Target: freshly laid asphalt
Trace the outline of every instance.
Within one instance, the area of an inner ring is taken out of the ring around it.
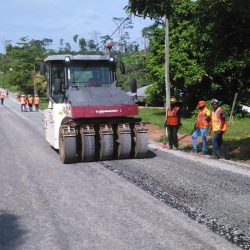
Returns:
[[[150,142],[148,157],[144,159],[132,159],[85,163],[80,163],[64,165],[60,162],[58,154],[45,141],[43,129],[43,112],[20,112],[19,104],[14,99],[8,98],[4,106],[0,106],[0,215],[0,249],[236,249],[240,247],[248,250],[250,246],[250,169],[247,165],[221,160],[213,160],[179,151],[172,151],[161,148],[159,143]]]

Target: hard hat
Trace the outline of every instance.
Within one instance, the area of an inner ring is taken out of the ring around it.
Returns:
[[[220,102],[216,99],[212,99],[211,102],[211,104],[215,103],[218,104]]]
[[[172,103],[176,103],[177,101],[177,99],[173,97],[170,99],[171,104]]]
[[[198,102],[197,107],[201,107],[206,105],[206,102],[203,100],[202,100]]]

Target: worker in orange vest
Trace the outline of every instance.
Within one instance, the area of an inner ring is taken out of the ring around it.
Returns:
[[[0,92],[0,95],[1,105],[4,105],[4,102],[5,96],[4,92]]]
[[[193,152],[198,153],[198,146],[197,139],[198,141],[198,136],[201,136],[202,138],[202,154],[206,154],[207,150],[207,135],[209,130],[211,119],[211,114],[210,110],[206,107],[206,103],[204,100],[200,100],[202,101],[199,101],[197,106],[199,110],[196,121],[194,125],[194,131],[192,135],[192,138]]]
[[[33,101],[33,97],[30,95],[29,94],[27,101],[28,106],[30,111],[32,112]]]
[[[25,112],[26,110],[26,104],[27,104],[25,95],[21,95],[20,99],[19,99],[21,106],[21,112]]]
[[[213,99],[211,102],[211,104],[213,108],[211,122],[211,130],[213,131],[212,140],[213,149],[212,152],[212,158],[217,159],[220,157],[223,158],[225,158],[225,152],[223,142],[223,135],[226,131],[227,130],[227,126],[225,114],[224,110],[220,107],[219,106],[219,102],[217,99]]]
[[[38,95],[35,95],[34,102],[35,110],[38,111],[39,109],[39,107],[40,99]]]
[[[168,135],[169,147],[171,149],[172,149],[174,145],[175,149],[178,149],[178,138],[177,133],[180,126],[181,125],[180,120],[181,115],[180,108],[178,107],[176,98],[172,97],[170,100],[170,107],[167,108],[167,113],[165,125],[167,131],[166,131]]]

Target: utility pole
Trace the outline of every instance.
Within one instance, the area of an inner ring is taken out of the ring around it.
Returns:
[[[34,95],[37,95],[38,94],[38,90],[37,85],[35,78],[36,72],[35,67],[35,63],[33,69],[32,74],[32,78],[34,89]]]
[[[169,68],[169,24],[168,19],[166,14],[165,17],[165,79],[166,97],[166,107],[169,107],[170,105],[170,85]]]

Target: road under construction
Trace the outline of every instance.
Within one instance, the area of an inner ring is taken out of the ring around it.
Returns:
[[[0,243],[1,249],[188,249],[250,249],[250,196],[250,168],[245,165],[223,160],[218,161],[191,155],[181,151],[171,151],[167,149],[163,149],[155,142],[149,142],[149,149],[145,158],[139,159],[122,159],[91,162],[79,162],[72,164],[63,164],[58,157],[58,151],[50,149],[44,137],[44,112],[20,112],[20,105],[10,93],[10,97],[5,99],[5,105],[0,107],[0,155],[1,159],[0,176]]]

